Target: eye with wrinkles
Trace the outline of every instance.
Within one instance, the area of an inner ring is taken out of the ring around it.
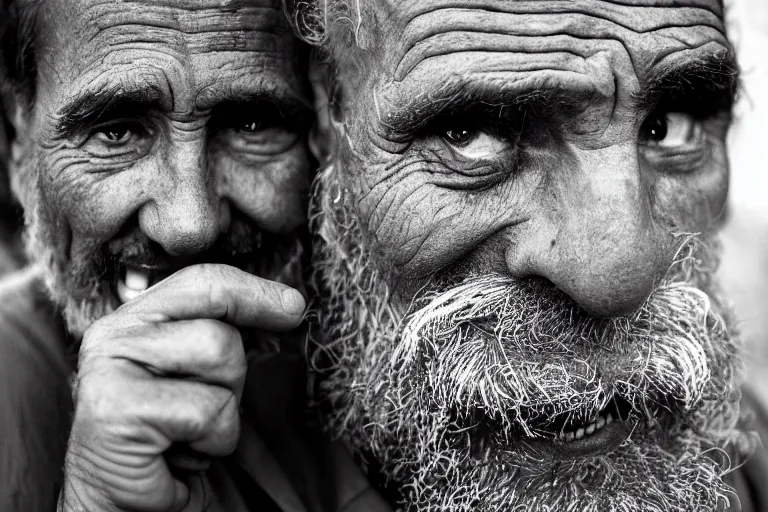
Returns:
[[[153,142],[153,132],[141,122],[133,119],[120,119],[112,121],[105,122],[91,129],[87,139],[84,144],[84,149],[97,156],[106,157],[115,157],[129,155],[133,157],[139,157],[145,155],[151,147]]]
[[[704,158],[707,154],[709,147],[707,143],[708,139],[704,124],[708,121],[702,120],[687,112],[662,111],[651,114],[642,125],[639,136],[640,153],[652,164],[667,172],[687,173],[692,172],[701,167]]]
[[[646,120],[641,130],[641,140],[645,145],[668,149],[683,148],[696,143],[701,136],[702,127],[700,122],[692,115],[680,112],[668,112],[670,113],[653,114]]]
[[[105,144],[105,145],[116,146],[124,145],[139,136],[142,131],[142,127],[138,123],[130,121],[118,121],[99,127],[92,132],[92,137]]]
[[[490,159],[495,157],[507,150],[510,146],[508,141],[476,128],[459,128],[445,130],[442,135],[442,138],[455,154],[470,160],[477,160]]]
[[[283,114],[278,108],[268,105],[229,107],[218,112],[212,121],[212,126],[217,142],[224,145],[228,151],[244,156],[274,156],[285,152],[295,145],[303,133],[303,123],[289,115]]]

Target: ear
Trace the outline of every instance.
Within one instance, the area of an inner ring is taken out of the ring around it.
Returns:
[[[314,105],[316,116],[316,123],[309,135],[309,147],[315,157],[321,164],[327,162],[331,156],[337,152],[337,131],[340,127],[339,120],[334,118],[337,114],[334,103],[334,80],[332,72],[328,64],[313,59],[309,68],[309,77],[314,97]]]
[[[31,135],[30,131],[32,124],[32,113],[28,101],[21,98],[16,94],[12,93],[5,96],[4,101],[6,119],[11,129],[6,135],[7,148],[6,165],[12,193],[25,209],[27,205],[29,188],[35,177],[30,175],[30,165],[23,165],[29,156]]]
[[[8,122],[13,129],[13,134],[8,134],[12,137],[9,141],[9,164],[13,165],[16,162],[21,158],[24,147],[23,141],[28,140],[32,113],[28,101],[23,99],[16,93],[10,93],[5,98],[5,111]]]

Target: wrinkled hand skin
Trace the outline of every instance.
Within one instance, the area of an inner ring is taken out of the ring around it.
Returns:
[[[360,216],[384,260],[392,264],[405,305],[426,278],[445,268],[547,278],[596,316],[617,316],[637,308],[671,264],[676,244],[671,232],[703,232],[714,226],[724,210],[728,175],[725,145],[735,78],[732,50],[725,33],[722,9],[716,0],[529,1],[377,0],[363,8],[357,57],[364,65],[340,70],[339,107],[330,116],[341,141],[340,161],[345,185],[356,201]],[[669,120],[670,137],[648,138],[648,125],[655,113]],[[455,144],[446,133],[467,133],[470,140]]]
[[[65,481],[59,504],[59,511],[170,511],[201,512],[207,508],[211,493],[204,473],[211,458],[225,456],[235,450],[239,435],[239,405],[246,374],[246,361],[239,327],[254,327],[283,332],[298,325],[305,305],[298,291],[224,265],[198,265],[185,268],[91,326],[85,334],[80,351],[75,399],[76,408],[65,465]],[[169,457],[168,451],[176,443],[194,451],[195,456]]]
[[[42,261],[64,275],[117,240],[129,259],[139,234],[152,242],[156,252],[175,260],[173,269],[188,265],[226,235],[236,236],[233,218],[244,218],[263,232],[288,237],[304,227],[310,163],[305,137],[308,128],[269,114],[275,107],[297,122],[296,110],[308,111],[308,86],[296,46],[277,0],[214,1],[208,0],[54,0],[41,3],[35,42],[38,79],[31,109],[18,105],[15,112],[12,175],[27,215],[34,218],[54,262]],[[233,451],[238,438],[238,406],[245,366],[239,327],[281,331],[297,326],[304,300],[294,297],[290,313],[281,306],[283,285],[265,282],[232,267],[189,266],[74,335],[83,335],[78,367],[75,416],[66,458],[64,487],[58,507],[66,511],[167,510],[200,511],[203,479],[178,468],[172,474],[163,453],[175,443],[211,458]],[[86,299],[118,302],[109,287],[112,276],[103,275],[104,289],[90,290]]]

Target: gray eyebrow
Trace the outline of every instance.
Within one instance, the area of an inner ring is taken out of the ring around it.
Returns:
[[[585,98],[594,95],[594,91],[582,90],[576,91],[568,89],[500,89],[492,85],[483,85],[465,82],[459,79],[446,82],[435,93],[418,95],[405,102],[398,102],[382,121],[389,136],[394,139],[408,138],[426,127],[429,123],[438,118],[484,112],[490,115],[501,115],[507,107],[517,112],[534,111],[551,111],[555,106],[560,113],[578,109],[582,106]]]
[[[67,135],[97,122],[101,119],[108,118],[111,113],[118,111],[129,109],[133,111],[144,109],[161,107],[161,91],[156,87],[148,85],[129,89],[122,86],[104,87],[84,90],[69,99],[57,110],[55,130],[62,135]]]
[[[681,102],[690,101],[704,104],[709,103],[720,108],[730,108],[735,101],[738,90],[740,72],[732,52],[722,52],[714,54],[711,53],[654,70],[645,80],[641,90],[634,94],[633,99],[637,108],[651,112],[658,104],[666,102]]]

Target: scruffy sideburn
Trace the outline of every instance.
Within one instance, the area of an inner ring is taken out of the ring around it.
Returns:
[[[406,311],[397,311],[391,303],[386,270],[376,265],[357,218],[332,166],[318,174],[310,219],[315,237],[312,283],[318,295],[317,316],[312,332],[317,404],[332,435],[343,438],[382,488],[392,490],[399,507],[412,512],[529,510],[534,511],[625,511],[666,512],[682,510],[714,511],[735,497],[722,478],[732,468],[728,453],[746,454],[751,448],[751,438],[739,431],[738,342],[727,330],[728,319],[709,280],[715,265],[712,255],[689,237],[667,276],[639,311],[627,318],[608,320],[589,319],[564,297],[540,283],[517,283],[503,276],[476,276],[465,280],[438,282]],[[615,393],[629,400],[637,418],[653,418],[657,402],[672,411],[664,425],[638,427],[620,447],[608,455],[579,460],[557,461],[523,450],[506,436],[511,432],[542,435],[518,410],[523,403],[528,409],[586,416],[600,410]],[[501,427],[483,457],[476,457],[476,440],[467,424],[478,412],[501,420]]]

